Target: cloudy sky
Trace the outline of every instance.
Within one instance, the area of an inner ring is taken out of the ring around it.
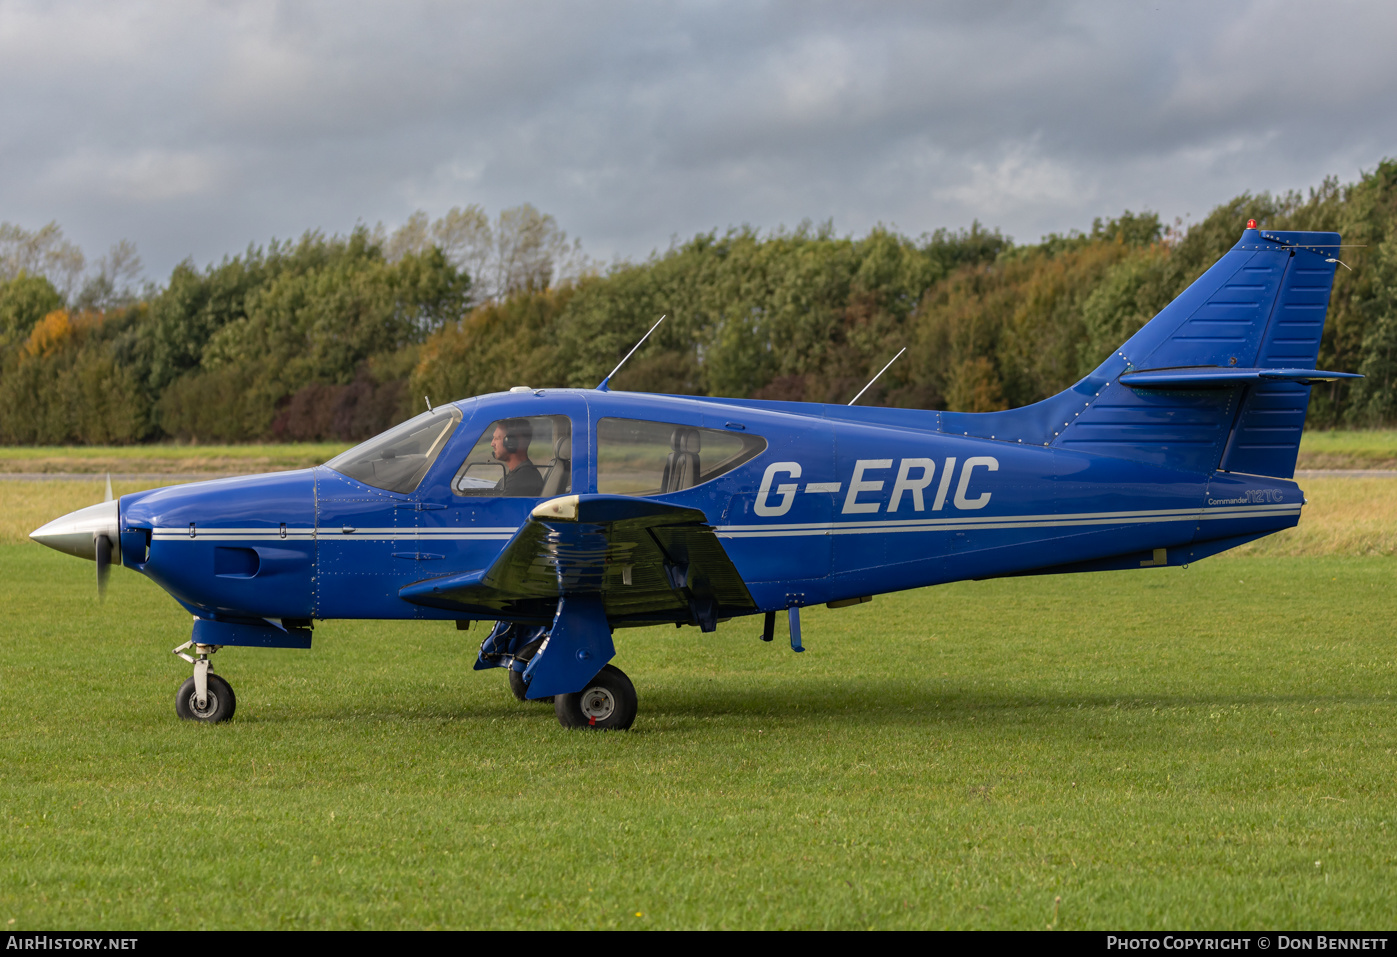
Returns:
[[[982,221],[1026,242],[1131,208],[1196,219],[1238,192],[1307,188],[1331,173],[1349,181],[1397,151],[1397,4],[1313,2],[1093,3],[694,2],[316,3],[0,2],[0,220],[35,228],[53,219],[93,257],[124,236],[135,241],[157,281],[185,256],[202,264],[266,239],[382,221],[392,227],[420,207],[436,217],[453,206],[479,202],[489,212],[532,201],[600,259],[641,258],[679,237],[745,223],[763,228],[832,219],[838,232],[857,234],[882,221],[910,234]]]

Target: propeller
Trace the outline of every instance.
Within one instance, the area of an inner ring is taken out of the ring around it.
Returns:
[[[109,575],[113,548],[111,540],[106,535],[99,533],[94,533],[94,546],[99,603],[104,602],[107,583]]]
[[[74,556],[96,560],[99,598],[103,598],[111,564],[120,560],[119,531],[119,504],[113,497],[109,473],[106,478],[105,500],[55,519],[29,534],[34,541]]]
[[[96,569],[96,575],[99,603],[104,602],[113,548],[113,542],[107,535],[100,531],[94,531],[94,554]],[[106,476],[104,504],[113,501],[113,492],[109,472]]]

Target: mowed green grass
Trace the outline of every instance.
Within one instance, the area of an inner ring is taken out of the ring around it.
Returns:
[[[122,446],[0,446],[0,473],[144,473],[219,472],[248,473],[302,468],[320,464],[348,448],[353,443],[329,442],[325,443],[279,443],[224,445],[187,445],[171,443]]]
[[[6,609],[0,655],[0,927],[38,928],[773,927],[1372,928],[1389,926],[1397,907],[1397,656],[1390,557],[1221,557],[1188,568],[968,583],[878,598],[856,609],[807,611],[804,655],[756,640],[757,620],[730,622],[708,637],[688,628],[618,632],[618,661],[639,687],[640,715],[630,734],[564,732],[547,705],[514,702],[500,672],[470,670],[478,637],[442,623],[321,623],[311,652],[225,649],[214,661],[240,695],[236,720],[213,728],[176,721],[172,694],[190,670],[168,650],[188,637],[188,618],[149,581],[117,569],[104,608],[96,605],[90,564],[31,545],[0,546]]]
[[[1397,430],[1307,430],[1302,437],[1298,465],[1302,469],[1318,468],[1331,469],[1397,469]]]

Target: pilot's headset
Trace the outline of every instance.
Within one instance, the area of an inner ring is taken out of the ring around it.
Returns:
[[[532,429],[527,419],[517,419],[515,420],[507,420],[504,424],[505,434],[503,438],[503,447],[506,453],[513,454],[518,452],[529,444],[532,438]]]

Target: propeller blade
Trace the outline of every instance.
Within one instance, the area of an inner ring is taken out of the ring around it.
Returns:
[[[110,569],[112,553],[112,543],[110,538],[103,534],[97,532],[94,536],[94,546],[99,602],[104,602],[106,587]]]
[[[110,473],[107,473],[106,478],[105,493],[104,502],[109,502],[114,500],[113,491],[110,477]]]

